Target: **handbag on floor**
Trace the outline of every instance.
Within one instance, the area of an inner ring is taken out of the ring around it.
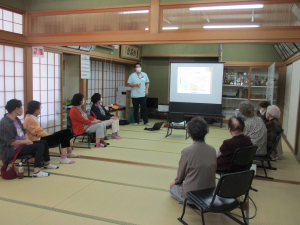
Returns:
[[[1,168],[1,176],[3,179],[7,179],[9,180],[17,178],[18,176],[15,170],[15,161],[18,155],[21,151],[24,145],[20,146],[14,151],[14,156],[11,158],[5,161],[5,162]],[[8,171],[7,169],[8,165],[13,159],[13,163],[10,169]]]

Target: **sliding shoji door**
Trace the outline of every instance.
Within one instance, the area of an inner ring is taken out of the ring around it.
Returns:
[[[120,87],[125,86],[125,65],[116,65],[116,88]]]
[[[40,118],[40,125],[44,130],[45,132],[52,133],[61,130],[62,126],[62,113],[61,90],[61,55],[56,53],[49,52],[45,52],[45,56],[42,58],[33,57],[33,99],[42,103],[41,107],[42,106]]]
[[[0,117],[1,119],[6,112],[5,107],[7,101],[11,99],[16,99],[21,100],[24,107],[24,62],[23,64],[24,57],[23,52],[23,48],[16,47],[3,45],[0,45]],[[24,122],[24,114],[20,118]]]
[[[90,102],[91,98],[94,93],[100,93],[102,96],[102,75],[103,77],[102,69],[103,63],[99,61],[91,61],[91,68],[92,72],[91,75],[91,79],[88,79],[88,102]]]
[[[104,63],[104,67],[103,86],[103,103],[104,105],[108,105],[112,104],[116,102],[116,79],[116,73],[115,75],[116,69],[116,65],[112,63]]]

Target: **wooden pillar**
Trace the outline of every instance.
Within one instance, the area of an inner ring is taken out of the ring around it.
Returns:
[[[24,96],[24,108],[26,111],[26,106],[27,102],[33,100],[33,80],[32,61],[32,47],[25,47],[24,50],[24,90],[25,95]]]
[[[150,32],[151,34],[155,34],[159,33],[159,29],[160,13],[159,0],[151,0],[150,18]]]
[[[282,81],[282,85],[280,82],[280,86],[282,87],[280,90],[281,96],[280,94],[281,101],[281,105],[279,106],[281,110],[281,114],[280,121],[282,125],[283,123],[283,118],[284,108],[285,98],[285,94],[286,78],[287,68],[286,64],[283,68],[283,77],[281,80]],[[278,100],[279,98],[279,92],[278,94]],[[282,77],[282,74],[280,74],[281,75]]]
[[[86,109],[86,100],[88,99],[87,84],[87,79],[81,79],[81,57],[79,57],[79,69],[80,73],[79,82],[79,93],[83,94],[84,96],[85,102],[83,106],[84,109]]]

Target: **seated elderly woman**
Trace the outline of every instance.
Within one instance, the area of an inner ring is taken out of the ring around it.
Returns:
[[[171,183],[170,188],[170,192],[173,198],[178,201],[182,204],[186,197],[186,193],[190,191],[199,190],[215,187],[215,174],[217,165],[216,156],[216,150],[211,146],[205,143],[205,137],[208,132],[208,126],[204,119],[199,117],[195,117],[187,125],[187,130],[189,134],[193,140],[193,144],[189,147],[185,148],[181,153],[181,158],[179,162],[179,165],[175,182]]]
[[[32,155],[35,158],[34,165],[33,177],[46,177],[50,175],[49,173],[41,171],[42,161],[44,159],[44,169],[58,169],[59,167],[50,163],[49,148],[45,140],[36,141],[32,142],[28,137],[27,132],[23,127],[23,125],[18,117],[23,114],[23,109],[21,101],[16,99],[13,99],[8,101],[5,108],[8,112],[0,121],[0,148],[1,158],[3,163],[13,157],[16,151],[19,152],[18,156]]]
[[[254,105],[249,101],[244,101],[240,103],[239,108],[240,113],[245,117],[245,127],[244,134],[245,136],[249,136],[253,145],[258,147],[256,154],[257,156],[266,155],[267,153],[267,130],[265,125],[261,118],[254,115]]]
[[[270,121],[266,124],[267,130],[267,148],[269,151],[272,147],[279,133],[283,131],[282,128],[281,124],[278,120],[280,116],[280,109],[275,105],[270,105],[267,109],[266,114],[266,118]],[[282,154],[282,150],[281,148],[277,148],[272,154],[271,157],[274,158],[281,158]]]
[[[258,105],[260,114],[262,119],[265,124],[269,121],[268,120],[266,117],[266,113],[268,106],[270,106],[271,105],[269,101],[260,101]]]
[[[224,140],[222,145],[217,153],[217,172],[226,172],[228,169],[230,165],[233,156],[236,150],[239,148],[253,145],[251,141],[250,137],[244,135],[243,133],[245,126],[244,120],[240,117],[236,117],[234,116],[229,119],[228,124],[228,129],[232,137],[231,139],[225,140]],[[237,172],[239,171],[234,171]]]
[[[76,162],[67,158],[76,158],[81,157],[72,152],[71,143],[71,139],[74,137],[69,129],[59,131],[52,134],[52,135],[48,133],[43,131],[43,130],[39,125],[38,121],[38,117],[41,112],[41,103],[37,101],[31,101],[27,103],[27,109],[26,116],[24,122],[24,128],[27,130],[28,136],[31,141],[44,140],[47,142],[48,146],[56,146],[61,145],[61,156],[60,163],[72,164]]]
[[[96,132],[96,138],[95,147],[105,147],[109,144],[105,142],[104,143],[104,138],[107,134],[106,128],[106,124],[101,121],[96,119],[89,115],[83,110],[82,105],[84,105],[84,97],[82,94],[78,93],[73,96],[73,97],[71,101],[72,107],[70,111],[70,115],[69,116],[72,124],[72,128],[75,135],[80,135],[86,132]]]
[[[102,101],[101,95],[99,93],[95,93],[91,98],[92,103],[91,114],[94,118],[103,121],[106,125],[107,126],[112,125],[112,139],[121,139],[123,138],[118,135],[119,127],[119,118],[111,114],[105,109],[101,103]]]

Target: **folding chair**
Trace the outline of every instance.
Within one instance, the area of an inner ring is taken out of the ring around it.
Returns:
[[[272,160],[271,155],[273,151],[275,151],[281,138],[283,131],[282,129],[282,133],[281,131],[276,138],[274,143],[272,147],[268,152],[266,155],[262,156],[255,156],[253,160],[260,161],[262,165],[260,167],[259,165],[256,167],[260,168],[263,168],[264,170],[265,176],[256,175],[256,177],[261,177],[269,179],[273,179],[272,177],[268,177],[266,170],[266,169],[277,170],[277,168],[271,166],[271,162]],[[266,162],[268,163],[268,167],[265,167],[264,162]]]
[[[32,177],[30,175],[30,171],[29,167],[34,165],[34,164],[29,162],[30,158],[31,159],[35,157],[31,155],[25,155],[23,156],[17,156],[16,160],[20,160],[20,163],[21,161],[23,165],[23,163],[26,164],[28,172],[28,175],[26,176],[24,174],[24,177]],[[19,163],[15,163],[15,166],[19,165]]]
[[[202,217],[202,224],[205,225],[204,214],[208,212],[218,213],[222,213],[224,214],[238,223],[247,225],[247,223],[243,209],[242,205],[248,197],[249,191],[253,180],[254,174],[254,170],[249,170],[240,172],[227,174],[221,177],[218,183],[216,188],[212,188],[201,190],[195,191],[191,191],[187,193],[187,197],[184,202],[183,208],[183,212],[181,216],[178,220],[183,224],[187,225],[187,223],[183,221],[183,217],[185,213],[185,210],[188,200],[195,206],[191,207],[194,211]],[[244,223],[228,213],[236,208],[240,208],[241,210]],[[245,195],[243,202],[237,198],[243,195]],[[196,208],[200,210],[201,214],[193,209]]]
[[[72,128],[72,125],[70,117],[67,117],[67,128],[71,130],[72,135],[73,133],[74,140],[74,144],[75,142],[77,137],[83,136],[82,137],[82,141],[80,142],[83,142],[84,138],[87,137],[88,137],[88,147],[76,146],[73,147],[80,148],[87,148],[91,149],[90,144],[90,137],[96,134],[94,133],[96,132],[86,132],[82,134],[78,135],[75,135]]]
[[[250,169],[257,150],[257,146],[248,146],[246,147],[238,148],[235,152],[233,156],[229,167],[227,171],[226,172],[216,173],[220,175],[221,175],[230,173],[243,171],[248,170]]]

